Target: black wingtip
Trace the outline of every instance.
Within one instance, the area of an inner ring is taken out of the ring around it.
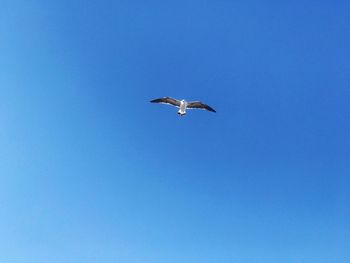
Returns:
[[[205,108],[209,111],[216,113],[216,110],[215,110],[209,106],[207,105],[206,104],[207,108]]]

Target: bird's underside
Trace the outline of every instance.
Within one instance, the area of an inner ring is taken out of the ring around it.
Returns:
[[[178,114],[181,116],[185,115],[186,113],[186,109],[201,109],[213,112],[217,112],[215,110],[206,104],[203,103],[199,101],[196,101],[188,102],[184,100],[179,100],[169,97],[162,97],[164,98],[160,98],[149,101],[152,103],[159,103],[168,104],[179,108]]]

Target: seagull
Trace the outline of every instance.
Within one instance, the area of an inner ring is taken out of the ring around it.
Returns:
[[[184,100],[179,100],[169,97],[162,97],[164,98],[160,98],[149,101],[152,103],[158,103],[169,104],[175,106],[179,108],[178,114],[181,116],[185,115],[186,113],[186,109],[202,109],[207,110],[212,112],[216,112],[214,109],[207,105],[199,101],[195,101],[189,102],[183,99]]]

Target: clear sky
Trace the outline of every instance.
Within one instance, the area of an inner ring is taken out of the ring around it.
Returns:
[[[257,1],[209,0],[147,1],[5,0],[0,4],[0,262],[23,263],[129,262],[134,263],[212,262],[259,263],[350,263],[350,43],[350,1]],[[163,96],[204,101],[217,110],[217,114],[203,111],[191,111],[181,119],[176,113],[177,109],[166,105],[150,104],[149,100]]]

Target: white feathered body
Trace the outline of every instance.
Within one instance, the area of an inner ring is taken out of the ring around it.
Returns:
[[[181,100],[180,103],[180,105],[179,109],[178,114],[183,115],[187,114],[186,113],[187,103],[188,105],[187,101],[183,100]]]

